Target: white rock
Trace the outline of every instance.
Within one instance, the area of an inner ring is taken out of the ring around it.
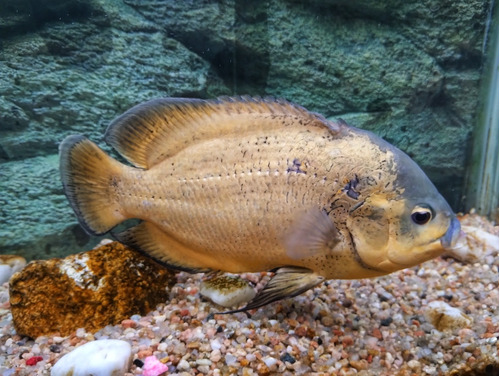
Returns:
[[[26,265],[26,261],[23,257],[15,255],[0,255],[0,284],[7,282],[14,273],[22,269]]]
[[[187,371],[191,369],[191,367],[188,361],[184,359],[181,359],[177,366],[177,370],[182,371]]]
[[[118,376],[123,375],[129,370],[131,359],[131,347],[129,343],[124,341],[107,339],[89,342],[75,349],[71,352],[63,356],[54,366],[51,371],[51,376]]]
[[[421,366],[420,362],[414,359],[412,360],[410,360],[407,364],[409,368],[413,370],[417,370],[421,368]]]
[[[196,360],[196,364],[200,366],[209,366],[213,363],[208,359],[204,359],[204,358],[202,359],[198,359]]]
[[[159,352],[165,352],[167,350],[168,346],[169,345],[165,342],[163,342],[159,344],[157,348]]]
[[[2,284],[8,281],[13,273],[11,268],[9,265],[1,264],[0,265],[0,284]]]
[[[274,358],[270,356],[267,356],[262,359],[263,361],[269,369],[271,369],[277,364],[277,360]]]
[[[225,361],[227,366],[232,366],[237,364],[237,360],[236,356],[235,356],[231,354],[226,354],[225,359]]]
[[[448,255],[457,259],[463,262],[474,263],[478,262],[485,263],[488,256],[496,256],[499,252],[499,245],[498,226],[494,226],[487,218],[471,213],[459,218],[461,223],[462,233],[457,243],[453,249],[448,251]]]
[[[459,309],[453,307],[442,301],[434,301],[429,303],[428,307],[424,313],[426,320],[431,323],[434,327],[440,331],[451,331],[469,326],[473,321]]]
[[[213,339],[210,341],[210,345],[212,349],[213,350],[220,350],[222,346],[222,343],[217,339]]]

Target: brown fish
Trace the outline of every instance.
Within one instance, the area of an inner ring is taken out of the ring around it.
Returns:
[[[330,121],[299,106],[280,100],[240,97],[212,100],[168,98],[154,100],[135,106],[113,121],[106,131],[105,140],[134,166],[127,166],[113,159],[92,142],[80,135],[69,136],[60,145],[60,169],[65,193],[81,224],[91,234],[104,234],[126,219],[139,218],[141,223],[115,235],[123,243],[145,252],[167,265],[181,270],[196,271],[218,270],[236,273],[275,270],[276,274],[267,285],[244,309],[255,308],[287,296],[296,296],[326,279],[352,279],[378,276],[416,265],[439,255],[454,244],[460,232],[460,225],[449,206],[419,167],[405,154],[372,133],[351,127],[341,121]]]

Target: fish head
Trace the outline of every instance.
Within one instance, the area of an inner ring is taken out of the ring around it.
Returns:
[[[362,265],[366,268],[384,274],[414,266],[438,256],[455,246],[461,234],[460,223],[446,201],[439,193],[427,176],[411,158],[395,147],[371,135],[383,153],[383,158],[391,161],[387,165],[384,188],[380,188],[382,184],[371,191],[368,188],[364,194],[362,205],[358,204],[359,209],[353,210],[347,223],[353,242],[354,251]]]

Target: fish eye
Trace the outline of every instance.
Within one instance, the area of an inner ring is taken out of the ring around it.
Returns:
[[[427,223],[432,219],[433,215],[431,208],[428,207],[423,205],[417,205],[413,210],[411,216],[412,221],[416,224],[419,225],[423,225]]]

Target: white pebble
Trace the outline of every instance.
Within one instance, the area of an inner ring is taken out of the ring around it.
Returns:
[[[136,336],[136,332],[130,332],[125,334],[125,338],[130,340],[134,339],[137,335]]]
[[[490,344],[494,344],[499,340],[495,337],[492,337],[486,340],[486,342]]]
[[[265,345],[257,345],[256,348],[262,353],[270,353],[272,350],[273,349]],[[298,343],[297,341],[297,345],[299,345]]]
[[[394,358],[391,353],[387,352],[386,355],[385,359],[386,363],[390,365],[391,364],[394,362]]]
[[[220,341],[216,339],[214,339],[210,341],[210,345],[213,351],[214,350],[220,350],[222,346],[222,343],[218,342]]]
[[[366,347],[369,348],[375,348],[378,344],[378,338],[370,336],[366,336],[365,339]]]
[[[184,359],[181,359],[177,366],[177,370],[182,371],[187,371],[191,369],[191,367],[188,361]]]
[[[82,338],[85,337],[86,333],[84,328],[80,328],[76,330],[76,335],[78,338]]]
[[[424,365],[423,371],[428,374],[431,375],[437,374],[436,373],[436,368],[435,366],[427,365],[425,367]]]
[[[213,363],[208,359],[198,359],[197,361],[196,359],[196,364],[200,366],[209,366]]]
[[[483,262],[486,256],[499,254],[499,238],[497,234],[492,234],[479,227],[475,226],[462,225],[462,230],[465,235],[461,236],[456,246],[448,252],[449,255],[463,262],[473,263],[474,262]],[[489,265],[484,265],[487,269]]]
[[[26,265],[26,261],[23,257],[15,255],[0,255],[0,285],[8,281],[15,272],[19,271]]]
[[[210,368],[209,366],[201,365],[203,366],[198,366],[197,368],[200,373],[204,374],[208,374],[210,372]]]
[[[0,284],[2,284],[8,281],[12,275],[13,274],[12,271],[11,267],[8,265],[1,265],[0,263]]]
[[[419,361],[413,359],[408,362],[408,367],[413,370],[416,370],[420,369],[421,365]]]
[[[270,356],[266,356],[266,357],[262,359],[268,368],[271,369],[277,362],[278,361],[274,358]]]
[[[128,371],[131,359],[131,347],[129,343],[121,340],[100,340],[90,342],[78,347],[69,353],[63,356],[54,366],[51,371],[51,376],[65,376],[69,375],[76,376],[104,376],[121,375]]]
[[[250,362],[252,362],[256,360],[256,356],[253,354],[248,354],[244,357]]]
[[[166,342],[163,342],[159,344],[157,348],[159,350],[157,351],[165,352],[167,350],[168,346]]]
[[[231,366],[236,365],[237,361],[237,359],[234,355],[230,354],[226,354],[225,359],[226,364],[227,366]]]
[[[155,322],[158,323],[164,322],[166,319],[166,315],[157,315],[159,316],[154,316]]]
[[[424,314],[427,321],[431,323],[434,327],[440,331],[453,330],[463,328],[468,326],[473,322],[470,318],[458,309],[453,307],[442,301],[434,301],[429,303],[428,307]]]

